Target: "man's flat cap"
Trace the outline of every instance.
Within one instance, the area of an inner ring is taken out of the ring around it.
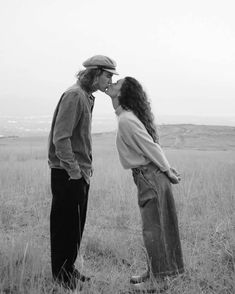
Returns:
[[[118,74],[116,71],[116,62],[112,59],[106,56],[100,55],[96,55],[92,57],[83,62],[83,66],[88,69],[93,68],[100,68],[113,74],[118,75]]]

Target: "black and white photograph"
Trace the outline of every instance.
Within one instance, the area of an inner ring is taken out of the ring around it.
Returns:
[[[235,2],[231,0],[117,0],[0,0],[0,258],[0,294],[134,294],[158,293],[170,294],[235,294],[235,16]]]

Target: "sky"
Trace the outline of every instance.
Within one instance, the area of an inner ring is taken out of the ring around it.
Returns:
[[[109,56],[117,62],[118,77],[114,77],[113,81],[131,75],[141,82],[149,97],[155,116],[184,116],[235,117],[235,20],[234,16],[235,6],[234,0],[176,0],[120,0],[116,1],[108,0],[12,0],[6,1],[0,0],[0,116],[25,116],[52,115],[61,94],[76,81],[75,74],[82,68],[82,62],[93,55],[100,54]],[[96,117],[104,117],[113,114],[110,98],[103,93],[97,92],[94,113]]]

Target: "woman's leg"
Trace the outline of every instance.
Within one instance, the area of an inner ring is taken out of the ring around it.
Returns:
[[[162,277],[171,275],[175,275],[184,271],[183,266],[183,260],[180,240],[179,235],[178,224],[174,200],[170,183],[167,177],[162,173],[149,173],[147,170],[146,174],[140,173],[138,176],[137,184],[140,210],[142,219],[144,244],[145,244],[152,272],[155,277]]]

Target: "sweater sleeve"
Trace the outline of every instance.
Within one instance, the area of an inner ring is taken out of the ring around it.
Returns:
[[[158,166],[160,170],[164,172],[170,169],[170,165],[162,149],[159,144],[154,142],[152,138],[147,131],[143,124],[138,119],[128,118],[124,118],[119,121],[119,128],[121,135],[126,142],[129,146],[131,148],[137,153],[145,157]]]
[[[71,139],[73,132],[75,126],[81,115],[81,110],[82,112],[81,106],[79,102],[79,98],[77,93],[69,92],[62,98],[59,108],[55,123],[53,137],[53,142],[55,146],[56,155],[60,160],[60,165],[68,172],[69,176],[75,176],[80,172],[80,168],[75,158],[74,152],[73,152],[71,143]]]

